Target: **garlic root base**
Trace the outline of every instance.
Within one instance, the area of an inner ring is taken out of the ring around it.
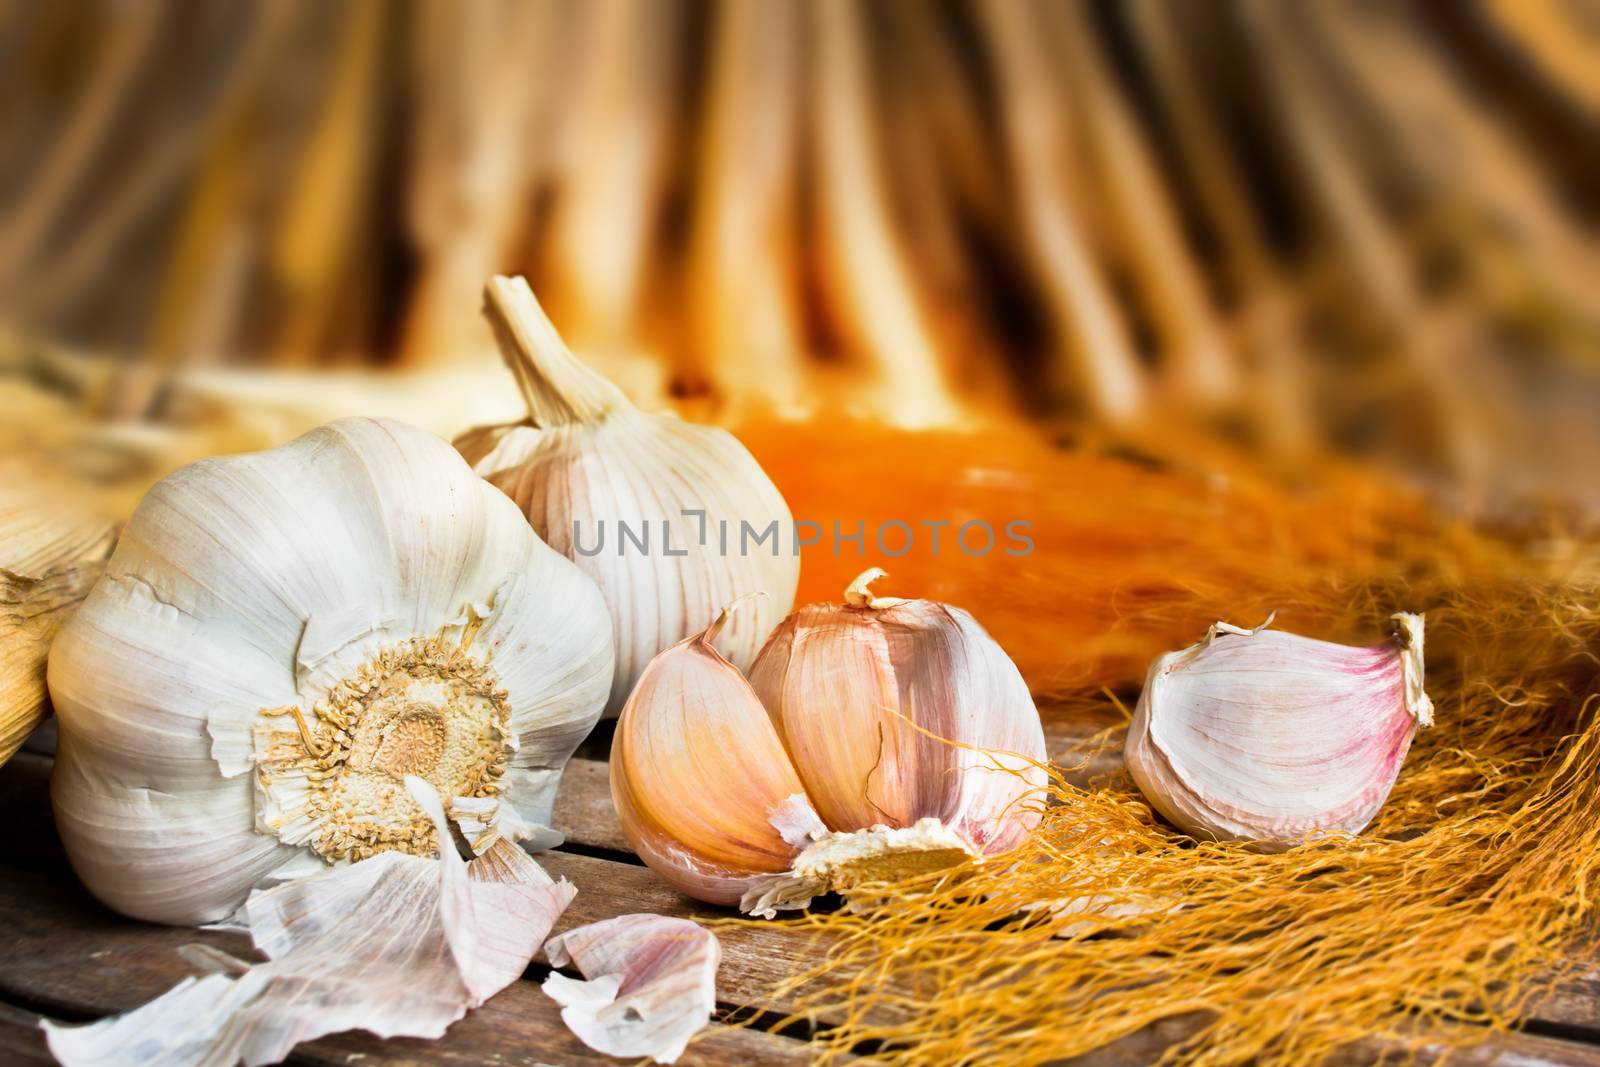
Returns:
[[[892,828],[882,824],[858,831],[820,833],[796,858],[789,871],[757,882],[741,897],[740,910],[760,917],[775,918],[777,911],[804,908],[817,896],[869,883],[894,881],[951,867],[980,855],[980,851],[962,835],[929,816],[908,827]]]

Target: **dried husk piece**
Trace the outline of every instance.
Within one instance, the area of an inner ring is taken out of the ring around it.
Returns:
[[[9,759],[48,712],[46,665],[49,646],[57,630],[84,597],[102,571],[115,538],[114,524],[85,500],[62,487],[46,471],[15,460],[0,465],[0,764]]]
[[[443,845],[438,860],[394,852],[252,893],[247,908],[252,939],[269,962],[252,964],[202,946],[185,955],[211,972],[187,979],[156,1000],[127,1013],[84,1026],[43,1024],[51,1051],[63,1065],[195,1067],[239,1061],[249,1065],[279,1062],[298,1044],[332,1032],[361,1028],[381,1036],[439,1037],[456,1020],[519,977],[576,891],[570,883],[552,881],[532,858],[504,839],[468,864],[455,851],[438,794],[414,776],[406,785],[433,823]]]
[[[592,1049],[614,1056],[649,1056],[659,1063],[674,1063],[683,1053],[690,1038],[705,1026],[715,1008],[715,977],[721,949],[713,933],[690,920],[650,914],[630,914],[573,929],[549,941],[545,950],[552,966],[576,965],[584,976],[582,981],[557,973],[551,974],[541,988],[563,1006],[562,1019]]]

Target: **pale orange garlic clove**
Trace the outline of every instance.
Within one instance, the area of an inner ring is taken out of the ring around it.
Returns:
[[[690,896],[717,903],[734,904],[759,876],[785,871],[798,850],[772,820],[787,813],[804,825],[810,808],[799,779],[768,716],[743,675],[712,646],[731,613],[725,608],[711,627],[664,650],[647,665],[618,719],[611,759],[611,789],[621,825],[638,854],[666,881]]]
[[[1046,754],[1038,715],[1019,673],[997,644],[964,611],[928,601],[876,598],[866,587],[883,573],[874,568],[853,582],[844,605],[807,606],[780,624],[758,658],[749,683],[700,636],[665,651],[647,670],[622,716],[614,744],[611,785],[624,829],[647,862],[689,895],[763,914],[805,905],[816,894],[940,868],[1015,845],[1037,823]]]
[[[1432,725],[1432,706],[1423,688],[1423,618],[1404,613],[1395,615],[1396,637],[1373,647],[1352,647],[1267,629],[1271,619],[1251,631],[1218,622],[1198,645],[1156,659],[1130,726],[1124,755],[1130,772],[1155,809],[1181,829],[1202,839],[1247,840],[1273,850],[1334,833],[1358,833],[1370,823],[1389,795],[1418,727]]]

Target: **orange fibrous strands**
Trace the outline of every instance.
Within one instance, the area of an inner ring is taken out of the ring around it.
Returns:
[[[1013,852],[895,884],[854,887],[849,908],[784,921],[821,939],[828,962],[788,979],[772,999],[823,1025],[819,1039],[830,1053],[889,1063],[1040,1063],[1117,1045],[1133,1059],[1203,1064],[1319,1062],[1342,1048],[1365,1056],[1430,1054],[1515,1028],[1590,957],[1600,911],[1600,568],[1594,542],[1570,537],[1512,543],[1435,519],[1417,499],[1356,475],[1307,500],[1258,482],[1233,485],[1208,523],[1196,523],[1195,485],[1180,472],[1133,469],[1119,486],[1112,461],[1037,453],[1015,476],[1024,485],[1066,465],[1099,477],[1078,484],[1104,511],[1071,517],[1078,543],[1129,563],[1123,574],[1100,574],[1065,556],[1073,538],[1039,530],[1040,554],[1026,575],[948,573],[935,581],[936,563],[900,567],[988,624],[1035,684],[1045,716],[1092,707],[1109,719],[1138,659],[1193,642],[1216,617],[1254,622],[1276,607],[1281,625],[1351,643],[1380,641],[1391,610],[1428,613],[1428,690],[1437,708],[1436,727],[1420,733],[1388,803],[1365,833],[1267,855],[1237,844],[1195,842],[1156,819],[1124,770],[1087,779],[1069,766],[1055,767],[1039,832]],[[789,497],[799,516],[809,495],[844,512],[851,487],[843,480]],[[1119,633],[1119,643],[1082,646],[1070,635],[1099,628]],[[1165,500],[1172,520],[1146,530],[1120,528],[1129,517],[1161,516]],[[877,500],[914,491],[877,481],[863,497]],[[1042,526],[1068,505],[1041,498]],[[938,462],[938,442],[915,445],[924,462]],[[1122,740],[1115,729],[1094,742],[1113,754]],[[931,595],[909,579],[886,592]],[[855,475],[868,477],[877,460],[861,458]],[[953,445],[948,477],[962,477]]]

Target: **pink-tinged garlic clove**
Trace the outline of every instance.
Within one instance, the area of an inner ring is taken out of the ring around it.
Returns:
[[[782,621],[758,656],[749,680],[777,727],[819,815],[832,830],[849,832],[878,825],[904,829],[930,818],[968,839],[977,853],[995,852],[1017,843],[1039,820],[1038,804],[1028,802],[1043,787],[1046,753],[1040,720],[1024,680],[1007,655],[966,611],[933,601],[876,597],[867,587],[885,573],[875,567],[858,577],[845,594],[846,604],[809,604]]]
[[[1251,631],[1218,622],[1196,646],[1162,656],[1153,663],[1129,730],[1124,756],[1131,774],[1154,808],[1180,829],[1203,839],[1254,841],[1268,849],[1282,849],[1327,834],[1359,832],[1370,823],[1389,795],[1418,726],[1432,725],[1432,706],[1423,688],[1423,618],[1397,613],[1395,639],[1374,647],[1352,647],[1266,629],[1271,620]]]
[[[712,645],[730,613],[725,609],[710,628],[663,651],[649,663],[622,711],[613,741],[610,783],[621,826],[641,858],[667,882],[690,896],[716,903],[734,904],[759,876],[785,871],[799,850],[773,822],[773,814],[809,808],[800,781],[764,708],[743,676]]]

